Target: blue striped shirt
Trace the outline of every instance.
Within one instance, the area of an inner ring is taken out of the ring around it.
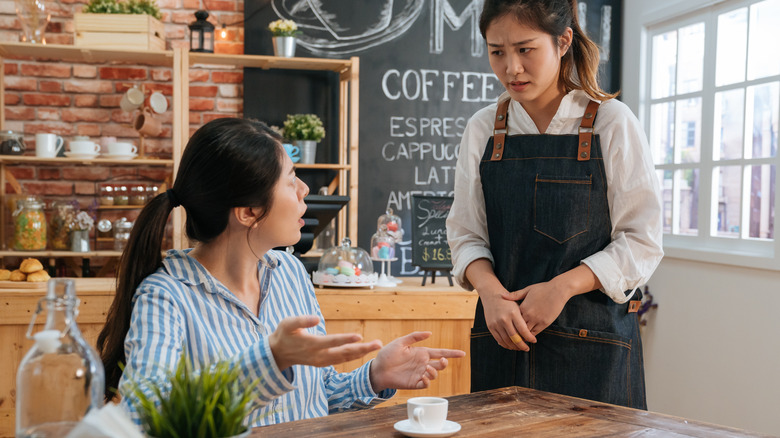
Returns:
[[[129,399],[132,395],[126,386],[126,377],[130,374],[135,382],[149,381],[166,383],[166,371],[174,369],[185,348],[196,367],[204,367],[226,357],[241,369],[243,382],[261,381],[256,391],[256,401],[262,406],[248,415],[246,425],[257,426],[323,416],[336,412],[371,407],[394,395],[396,390],[385,390],[378,395],[372,389],[369,377],[370,362],[349,373],[338,373],[331,367],[293,366],[285,370],[278,369],[269,347],[268,338],[284,317],[312,314],[320,317],[321,323],[306,331],[323,336],[326,331],[313,287],[302,264],[294,256],[278,251],[269,251],[258,264],[261,295],[258,316],[253,312],[205,269],[198,261],[188,255],[190,250],[171,250],[163,261],[163,266],[144,280],[135,292],[130,327],[125,340],[126,367],[119,386],[123,404],[138,421]]]

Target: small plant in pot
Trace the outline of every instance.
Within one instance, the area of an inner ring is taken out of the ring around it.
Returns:
[[[254,390],[259,383],[258,379],[247,386],[242,386],[240,380],[240,369],[226,361],[221,361],[208,368],[196,371],[185,353],[180,359],[174,371],[168,371],[167,381],[159,384],[147,381],[145,389],[137,382],[130,380],[130,390],[134,396],[133,404],[140,417],[144,431],[149,437],[160,438],[215,438],[242,437],[248,435],[249,429],[244,423],[245,416],[255,408],[252,402]]]
[[[303,164],[310,164],[314,163],[316,152],[316,143],[323,139],[326,133],[321,120],[316,114],[295,114],[288,115],[283,125],[284,137],[289,140],[294,141],[299,148],[301,157],[300,162]]]

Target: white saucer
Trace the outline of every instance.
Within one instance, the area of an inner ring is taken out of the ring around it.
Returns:
[[[96,153],[81,153],[67,152],[63,152],[66,157],[78,159],[92,159],[96,158],[98,154]]]
[[[136,157],[138,155],[136,154],[104,154],[100,157],[103,158],[107,159],[126,160],[130,160]]]
[[[460,424],[446,419],[442,429],[435,431],[422,430],[412,425],[412,423],[407,419],[405,420],[399,421],[394,424],[394,429],[399,432],[409,437],[435,438],[438,437],[448,437],[458,432],[461,428]]]

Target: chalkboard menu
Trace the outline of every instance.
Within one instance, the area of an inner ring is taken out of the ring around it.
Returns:
[[[348,58],[356,55],[360,59],[358,198],[358,246],[368,248],[379,217],[390,207],[401,218],[406,237],[395,248],[399,261],[392,264],[393,275],[416,275],[420,269],[412,263],[411,217],[412,195],[453,196],[456,163],[462,135],[469,118],[478,110],[495,102],[505,89],[490,69],[485,42],[477,28],[483,0],[270,0],[245,2],[245,53],[272,55],[271,35],[267,28],[269,22],[281,18],[295,20],[301,32],[297,39],[296,57]],[[337,153],[337,118],[338,78],[323,72],[263,71],[250,73],[247,68],[244,78],[244,115],[279,124],[287,112],[315,112],[323,118],[329,135],[318,146],[317,161],[325,162]],[[600,43],[607,43],[613,49],[602,54],[603,68],[619,53],[619,25],[611,23],[620,17],[619,0],[590,0],[578,2],[581,15],[588,18],[588,32]],[[334,175],[320,175],[321,180],[305,180],[313,194]]]
[[[454,197],[412,195],[412,219],[411,236],[412,264],[422,269],[452,269],[451,252],[448,244],[446,232],[446,220],[453,202]]]

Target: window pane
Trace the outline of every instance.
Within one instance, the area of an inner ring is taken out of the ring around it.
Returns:
[[[674,197],[674,212],[676,227],[675,234],[690,235],[698,235],[698,212],[699,190],[699,169],[685,169],[675,171],[675,187],[678,195]]]
[[[750,198],[749,213],[749,237],[763,239],[773,239],[776,173],[774,165],[762,165],[750,167],[750,190],[749,194]]]
[[[745,67],[747,47],[747,8],[742,8],[719,15],[718,20],[716,70],[716,85],[720,86],[743,81],[745,77]]]
[[[716,226],[714,235],[721,237],[739,237],[741,212],[740,211],[741,192],[742,188],[741,177],[742,166],[724,166],[722,167],[715,167],[713,171],[714,185],[717,191],[712,198],[717,202],[712,208],[716,208],[716,219],[713,224]]]
[[[675,163],[695,163],[700,161],[701,101],[700,97],[681,100],[676,101],[675,128]]]
[[[704,51],[704,46],[705,28],[704,23],[698,23],[696,24],[679,29],[679,46],[677,88],[677,94],[689,93],[702,90]]]
[[[743,143],[744,137],[743,132],[744,110],[744,89],[738,89],[716,93],[715,99],[713,137],[714,150],[713,151],[713,157],[715,160],[724,159],[737,159],[742,158],[743,152]]]
[[[676,60],[677,54],[677,31],[673,31],[662,34],[653,37],[652,72],[652,77],[651,92],[652,98],[661,98],[670,96],[675,94]]]
[[[672,163],[674,147],[673,137],[674,133],[674,110],[675,106],[674,102],[657,104],[651,106],[651,121],[650,144],[652,151],[655,164],[667,164]]]
[[[659,179],[661,188],[663,230],[664,233],[668,234],[672,232],[672,208],[673,198],[672,194],[673,186],[673,171],[669,170],[656,170]]]
[[[780,52],[777,48],[777,29],[780,22],[780,0],[769,0],[753,4],[750,8],[749,43],[748,48],[748,80],[780,74]]]
[[[747,158],[764,158],[775,157],[778,139],[778,107],[780,99],[780,83],[773,82],[766,84],[748,87],[747,92],[747,104],[748,112],[745,125],[752,128],[752,136],[747,140],[751,145],[748,149]]]

